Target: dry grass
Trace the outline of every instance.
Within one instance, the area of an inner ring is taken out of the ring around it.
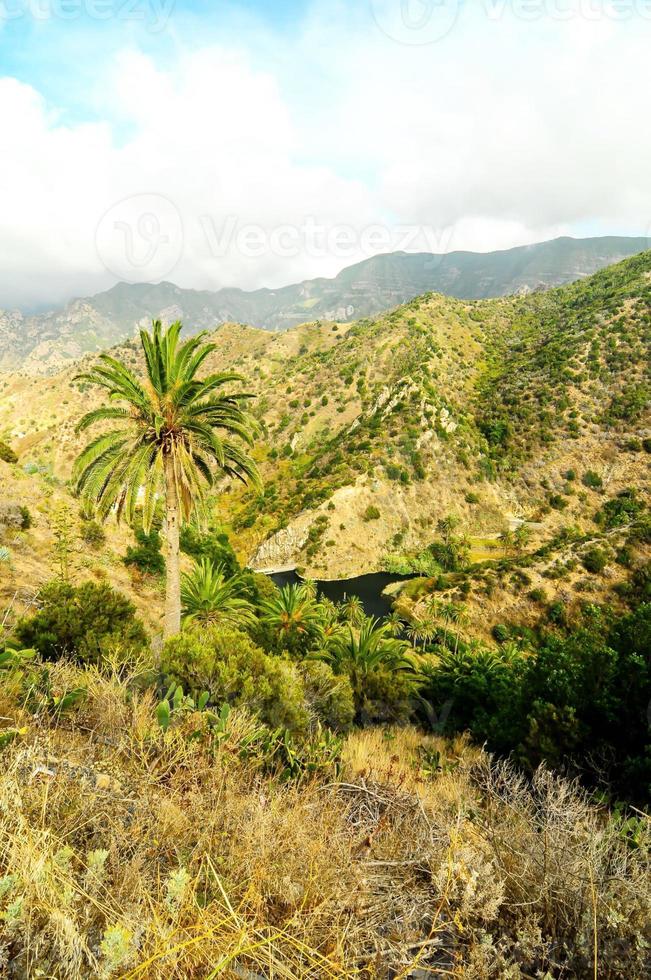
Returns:
[[[98,978],[176,978],[496,977],[571,976],[636,979],[645,975],[650,894],[646,848],[629,849],[614,826],[574,788],[541,770],[532,786],[461,740],[451,744],[407,730],[388,736],[378,731],[356,733],[346,743],[341,774],[329,781],[282,784],[240,753],[254,724],[245,714],[232,713],[228,737],[217,747],[208,738],[191,738],[197,718],[163,735],[154,722],[152,695],[119,678],[57,665],[53,679],[62,689],[84,682],[90,694],[78,710],[57,722],[22,711],[9,685],[0,698],[2,722],[27,730],[3,751],[0,778],[0,974],[7,977]]]

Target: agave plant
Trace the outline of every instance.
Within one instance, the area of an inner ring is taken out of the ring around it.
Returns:
[[[183,619],[183,623],[213,624],[217,623],[238,628],[249,626],[256,620],[253,606],[244,595],[245,584],[241,574],[228,578],[223,565],[215,565],[206,557],[196,563],[192,571],[181,576],[181,598]]]

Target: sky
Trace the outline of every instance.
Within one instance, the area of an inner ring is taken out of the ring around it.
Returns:
[[[109,287],[118,280],[152,282],[165,279],[190,288],[272,287],[325,275],[379,252],[502,249],[564,235],[651,234],[651,128],[648,124],[648,94],[651,90],[651,0],[206,0],[0,0],[0,309],[41,310]]]

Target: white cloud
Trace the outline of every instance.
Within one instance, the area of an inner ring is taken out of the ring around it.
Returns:
[[[34,88],[10,78],[0,79],[0,127],[12,136],[0,158],[0,306],[39,304],[103,288],[119,277],[169,277],[181,285],[208,288],[274,286],[314,275],[330,275],[369,252],[403,245],[405,224],[425,229],[409,239],[409,247],[426,249],[497,248],[588,229],[646,235],[651,224],[650,133],[645,124],[651,67],[647,54],[649,23],[618,25],[612,19],[528,22],[514,16],[486,17],[487,1],[471,16],[465,9],[443,41],[418,47],[397,43],[343,6],[319,3],[288,49],[271,52],[269,38],[243,37],[237,42],[179,44],[175,57],[157,60],[135,47],[117,52],[106,70],[99,69],[91,97],[100,123],[69,124]],[[148,249],[169,231],[176,240],[147,265]],[[379,223],[396,232],[391,239],[364,236],[364,230]],[[249,225],[259,226],[258,238],[244,234]],[[174,247],[183,227],[182,249]]]

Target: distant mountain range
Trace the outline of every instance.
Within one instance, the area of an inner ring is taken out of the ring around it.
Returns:
[[[72,300],[62,309],[32,316],[0,311],[0,371],[22,370],[31,374],[52,373],[85,353],[106,348],[129,338],[154,317],[167,321],[181,319],[190,330],[211,329],[226,322],[243,323],[273,331],[282,331],[303,322],[318,320],[352,321],[384,311],[429,291],[463,299],[481,299],[550,288],[583,278],[611,264],[649,248],[648,238],[614,237],[575,239],[565,237],[539,244],[486,253],[454,252],[443,254],[395,252],[376,256],[345,269],[333,279],[320,278],[276,289],[261,289],[249,292],[230,287],[214,292],[180,288],[172,283],[146,284],[118,283],[109,290],[91,297]]]

